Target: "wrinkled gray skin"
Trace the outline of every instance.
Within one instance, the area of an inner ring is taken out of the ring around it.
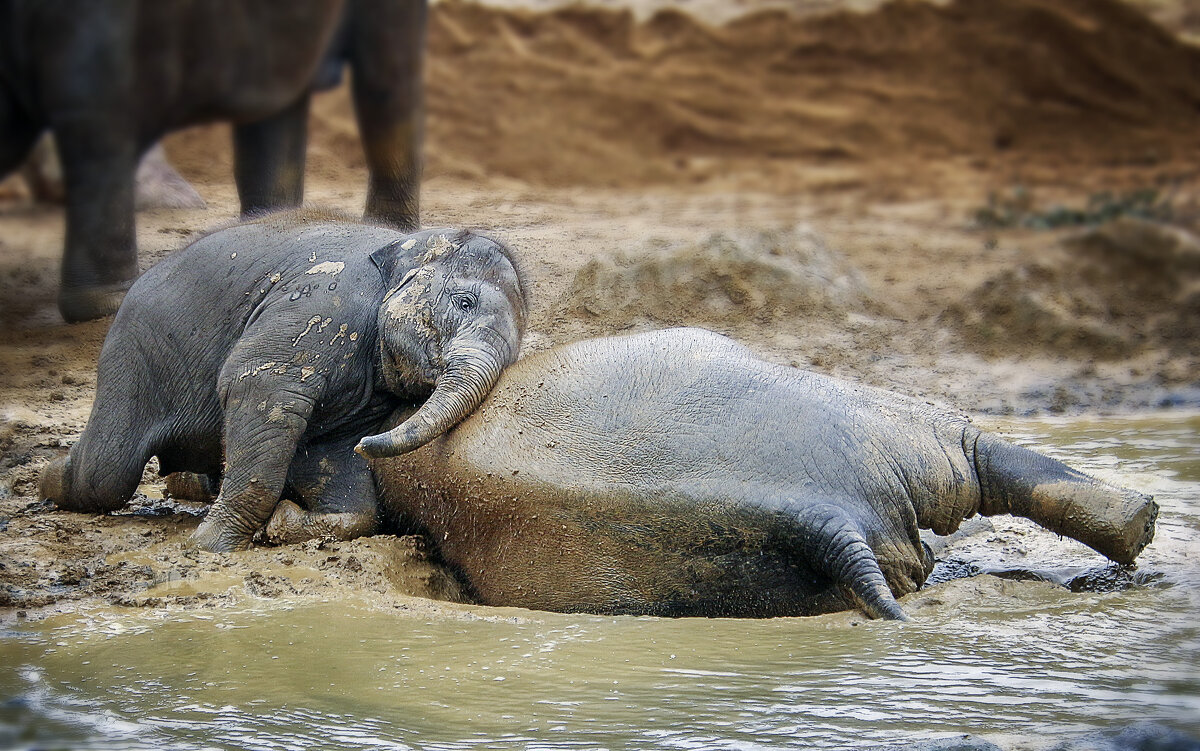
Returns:
[[[157,264],[135,283],[111,326],[99,360],[96,397],[88,424],[69,454],[43,471],[42,494],[63,509],[98,512],[117,510],[129,501],[151,456],[157,456],[162,475],[185,471],[210,476],[220,483],[220,495],[192,539],[201,548],[218,552],[245,548],[265,524],[268,538],[287,543],[315,537],[351,538],[376,531],[376,497],[365,456],[383,456],[412,449],[451,427],[480,402],[503,368],[516,358],[524,325],[525,303],[519,276],[505,247],[468,231],[434,230],[411,234],[345,221],[300,221],[285,215],[220,230]],[[412,419],[389,433],[374,435],[393,408],[420,405]],[[295,501],[278,504],[282,494]]]
[[[728,338],[697,329],[672,330],[578,342],[525,358],[507,369],[485,402],[455,429],[415,452],[372,463],[385,506],[428,536],[481,603],[560,611],[627,614],[765,617],[812,614],[857,607],[873,617],[905,619],[895,598],[920,588],[934,565],[917,529],[949,534],[971,515],[1017,514],[1087,544],[1115,561],[1130,562],[1151,539],[1158,506],[1147,496],[1104,484],[1051,459],[976,430],[965,418],[913,399],[762,361]]]
[[[290,2],[246,2],[235,0],[0,0],[0,177],[19,167],[43,130],[53,131],[64,167],[67,225],[58,308],[68,322],[113,314],[138,272],[134,219],[135,173],[140,156],[167,132],[203,122],[225,120],[234,123],[235,175],[244,216],[301,204],[309,92],[336,82],[344,62],[352,68],[354,101],[370,174],[366,216],[408,230],[417,228],[421,130],[421,67],[427,11],[425,0],[294,0]]]

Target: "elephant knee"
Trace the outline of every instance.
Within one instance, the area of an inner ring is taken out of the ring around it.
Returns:
[[[137,478],[131,484],[123,478],[107,477],[92,478],[82,481],[76,466],[69,455],[55,460],[45,467],[40,478],[39,494],[42,500],[49,500],[62,510],[82,512],[101,513],[118,510],[127,504],[136,486]]]

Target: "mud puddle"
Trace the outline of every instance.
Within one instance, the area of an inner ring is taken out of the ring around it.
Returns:
[[[93,748],[388,748],[761,747],[845,748],[972,735],[1011,749],[1044,748],[1065,739],[1146,719],[1195,734],[1200,713],[1200,566],[1200,416],[1171,414],[1138,417],[1019,420],[993,425],[1018,442],[1035,444],[1089,472],[1155,494],[1162,507],[1157,536],[1135,568],[1117,571],[1094,552],[1016,520],[996,517],[940,547],[938,577],[958,566],[1001,573],[942,582],[904,600],[913,624],[870,622],[855,613],[761,621],[588,617],[442,603],[401,595],[399,585],[385,584],[386,560],[409,549],[405,538],[258,550],[211,561],[169,557],[170,543],[111,553],[107,563],[149,567],[155,572],[137,600],[118,606],[91,601],[33,623],[9,619],[0,639],[0,694],[12,698],[0,707],[0,741],[19,747],[59,745]],[[364,578],[320,587],[331,566],[348,578],[354,556]],[[129,517],[126,524],[171,524],[172,516]]]

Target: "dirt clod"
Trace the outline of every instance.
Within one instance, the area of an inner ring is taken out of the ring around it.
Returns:
[[[1195,342],[1200,341],[1200,240],[1183,230],[1148,221],[1126,218],[1065,238],[1058,250],[1032,263],[1005,270],[985,282],[948,310],[946,318],[958,327],[970,347],[990,357],[1055,353],[1109,360],[1127,358],[1148,348],[1167,347],[1172,354],[1196,362]]]

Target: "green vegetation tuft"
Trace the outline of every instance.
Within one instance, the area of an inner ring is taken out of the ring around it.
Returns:
[[[1174,220],[1175,212],[1170,199],[1155,188],[1145,188],[1119,193],[1105,191],[1092,194],[1082,208],[1058,205],[1042,208],[1036,206],[1031,192],[1021,185],[1002,193],[994,192],[989,195],[987,205],[974,211],[974,220],[977,226],[988,229],[1023,228],[1045,230],[1066,227],[1095,226],[1124,216],[1163,222]]]

